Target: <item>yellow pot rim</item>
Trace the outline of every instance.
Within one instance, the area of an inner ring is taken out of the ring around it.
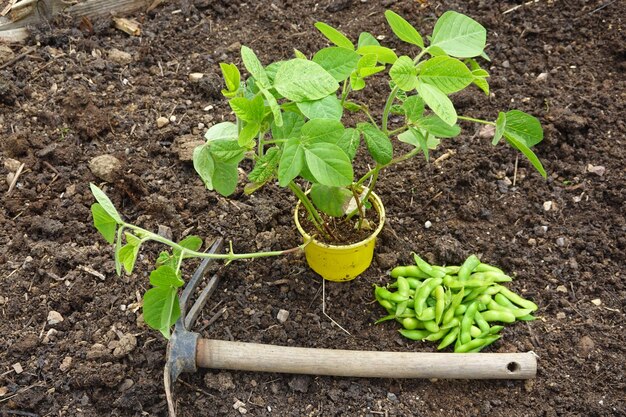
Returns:
[[[304,239],[321,247],[343,249],[357,248],[367,243],[376,238],[384,226],[386,218],[385,210],[382,201],[376,193],[370,192],[369,198],[372,202],[375,209],[379,216],[379,223],[375,231],[362,241],[347,245],[332,245],[317,240],[307,233],[302,227],[299,221],[298,216],[299,209],[301,205],[300,201],[297,202],[294,212],[294,221],[299,232],[304,238]],[[309,190],[305,193],[308,194]]]

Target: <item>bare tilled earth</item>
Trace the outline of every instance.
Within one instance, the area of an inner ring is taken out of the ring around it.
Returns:
[[[515,171],[516,152],[503,146],[493,148],[476,126],[467,124],[461,137],[443,142],[430,161],[449,153],[447,160],[428,164],[420,157],[388,171],[377,189],[389,214],[372,267],[354,282],[326,284],[326,312],[351,333],[346,334],[322,314],[321,279],[297,256],[234,263],[222,269],[222,281],[196,325],[204,337],[290,346],[400,351],[434,351],[435,344],[403,340],[393,323],[372,325],[384,312],[373,302],[372,284],[386,284],[390,267],[411,262],[411,250],[438,264],[459,264],[470,252],[516,276],[510,287],[540,305],[537,321],[510,325],[489,352],[535,352],[538,356],[538,377],[527,381],[467,381],[336,378],[205,370],[182,376],[175,389],[178,415],[327,416],[626,416],[624,263],[626,258],[624,115],[626,58],[623,2],[591,1],[490,2],[486,1],[301,1],[247,2],[185,0],[134,17],[142,22],[142,37],[131,37],[113,28],[109,20],[76,23],[60,17],[37,29],[26,45],[0,45],[0,194],[0,415],[51,416],[165,416],[167,411],[162,379],[166,340],[141,322],[138,299],[148,287],[147,275],[160,248],[156,244],[143,251],[133,276],[115,276],[112,249],[91,226],[89,182],[99,183],[128,220],[152,230],[170,231],[176,240],[188,234],[233,240],[236,252],[288,248],[301,243],[292,222],[293,196],[273,185],[250,197],[242,193],[243,181],[231,200],[206,190],[190,163],[180,159],[184,141],[199,140],[208,126],[233,117],[220,93],[219,61],[240,63],[240,43],[254,48],[264,62],[289,57],[294,47],[308,54],[325,43],[312,24],[319,19],[339,28],[354,39],[364,30],[384,37],[382,43],[405,50],[385,24],[383,13],[389,7],[411,20],[425,35],[444,10],[452,9],[470,15],[488,28],[492,95],[488,98],[478,92],[454,97],[462,114],[494,120],[499,109],[518,108],[540,117],[547,137],[536,149],[550,176],[546,182],[521,158]],[[117,169],[101,172],[88,164],[93,158],[108,154],[120,161]],[[358,98],[380,108],[386,88],[381,84]],[[25,164],[11,193],[8,186],[21,164]],[[227,311],[207,328],[208,320],[224,306]],[[284,324],[276,319],[279,309],[290,312]],[[190,73],[204,73],[200,81],[190,81]],[[166,117],[170,122],[158,128],[157,118]]]

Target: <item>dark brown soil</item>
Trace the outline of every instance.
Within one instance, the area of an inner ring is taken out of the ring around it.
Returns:
[[[491,146],[476,127],[467,125],[462,137],[444,142],[431,160],[449,154],[447,160],[428,164],[419,158],[387,172],[377,190],[386,205],[388,221],[378,241],[376,260],[367,272],[351,283],[326,283],[326,312],[351,333],[345,334],[322,314],[321,281],[298,256],[235,263],[223,269],[223,282],[205,309],[196,330],[224,306],[227,312],[202,332],[204,337],[307,347],[431,352],[434,345],[401,339],[392,323],[372,325],[382,312],[372,301],[372,283],[386,283],[388,270],[396,263],[408,263],[411,250],[438,264],[459,262],[471,252],[517,276],[512,287],[540,305],[539,320],[506,327],[503,339],[488,349],[497,352],[536,351],[539,365],[536,379],[525,381],[466,381],[333,378],[203,370],[181,378],[175,389],[179,416],[240,415],[232,406],[239,400],[251,416],[626,416],[626,292],[623,269],[626,258],[625,192],[626,188],[624,119],[626,52],[623,1],[395,1],[353,0],[246,2],[184,0],[135,17],[143,21],[143,37],[130,37],[112,28],[108,19],[84,24],[57,19],[39,29],[26,46],[10,45],[15,56],[38,42],[37,50],[0,70],[0,155],[26,164],[10,196],[5,178],[10,169],[2,167],[0,218],[0,415],[77,416],[166,416],[162,379],[166,342],[139,320],[138,297],[148,286],[147,274],[160,247],[152,246],[143,251],[132,277],[116,277],[111,249],[91,226],[89,182],[99,182],[87,165],[97,155],[112,154],[122,165],[105,189],[129,220],[153,230],[167,225],[175,238],[187,233],[233,240],[235,251],[289,248],[300,243],[292,221],[293,197],[273,185],[248,198],[240,189],[230,201],[206,190],[189,163],[180,161],[172,143],[187,133],[200,138],[207,125],[232,117],[219,93],[219,61],[239,62],[239,43],[254,47],[265,62],[289,56],[295,47],[307,54],[324,44],[312,24],[321,19],[356,37],[362,29],[385,37],[384,43],[402,48],[384,23],[383,10],[393,8],[428,33],[438,15],[451,8],[470,15],[489,28],[492,96],[463,95],[456,98],[463,114],[494,119],[498,109],[520,108],[541,118],[547,137],[536,149],[550,176],[545,182],[530,166],[511,149]],[[365,101],[381,106],[382,84]],[[130,63],[110,56],[112,48],[130,53]],[[157,117],[176,116],[176,121],[158,130]],[[65,319],[52,326],[46,321],[51,310]],[[198,84],[188,81],[192,71],[207,74]],[[275,319],[280,308],[291,313],[284,324]]]

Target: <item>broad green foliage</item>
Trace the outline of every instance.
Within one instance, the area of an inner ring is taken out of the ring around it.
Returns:
[[[530,148],[542,140],[541,126],[535,118],[517,110],[500,112],[495,123],[457,114],[452,95],[470,87],[489,94],[488,72],[480,66],[479,59],[485,58],[486,32],[484,27],[469,17],[453,11],[446,12],[436,21],[431,36],[424,36],[404,17],[389,9],[384,16],[396,38],[408,44],[415,53],[399,56],[369,32],[361,32],[356,42],[334,27],[322,22],[314,25],[331,44],[308,56],[294,48],[295,58],[263,65],[252,50],[244,45],[241,49],[243,64],[249,76],[244,78],[233,64],[221,64],[226,86],[224,93],[238,123],[221,122],[207,131],[207,143],[194,152],[194,165],[207,187],[227,196],[237,188],[238,164],[247,153],[255,152],[254,165],[248,176],[249,182],[243,190],[247,193],[255,192],[271,180],[293,191],[298,178],[305,180],[317,191],[311,194],[312,204],[303,204],[308,210],[312,207],[334,217],[339,213],[338,196],[348,195],[355,173],[351,162],[360,157],[361,138],[375,166],[357,182],[361,186],[364,180],[388,166],[420,153],[427,159],[441,141],[458,136],[461,132],[460,119],[496,125],[495,145],[504,137],[507,143],[520,150],[544,176],[545,171]],[[369,113],[369,104],[347,99],[352,92],[368,88],[368,78],[386,72],[391,89],[382,114],[377,117]],[[99,214],[99,224],[110,241],[115,231],[113,225]],[[416,147],[408,154],[394,157],[394,149],[399,141]],[[357,119],[351,127],[344,126],[347,112]],[[316,213],[309,213],[312,220],[319,219]],[[390,128],[390,119],[396,124]]]

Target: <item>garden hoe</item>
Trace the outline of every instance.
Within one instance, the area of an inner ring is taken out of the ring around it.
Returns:
[[[182,372],[196,372],[198,368],[224,369],[246,371],[339,376],[346,377],[391,378],[485,379],[529,379],[536,375],[537,364],[534,352],[520,353],[451,353],[362,351],[289,347],[251,343],[204,339],[197,333],[190,330],[200,311],[218,284],[218,276],[214,275],[208,282],[193,305],[187,309],[190,299],[203,277],[212,259],[205,259],[197,269],[184,290],[180,299],[181,315],[176,324],[168,345],[164,377],[170,415],[174,416],[173,395],[173,384]],[[218,239],[209,250],[215,254],[222,246],[222,239]]]

